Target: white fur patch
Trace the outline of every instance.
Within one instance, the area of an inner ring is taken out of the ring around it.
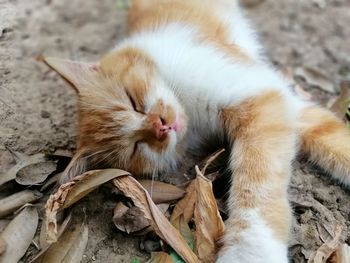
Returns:
[[[238,243],[223,250],[219,254],[218,263],[284,263],[288,263],[287,250],[287,245],[277,240],[273,235],[272,231],[265,223],[261,217],[259,211],[251,209],[253,210],[248,210],[240,214],[242,219],[248,222],[249,228],[239,233],[226,233],[224,239],[227,241],[234,237],[230,235],[240,236],[240,239]]]

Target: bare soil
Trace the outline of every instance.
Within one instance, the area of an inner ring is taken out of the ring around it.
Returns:
[[[57,75],[36,59],[39,55],[46,55],[88,61],[94,61],[113,47],[117,41],[123,38],[125,29],[125,9],[117,7],[116,0],[93,1],[89,0],[0,0],[0,172],[7,170],[14,162],[6,147],[29,154],[46,151],[51,152],[57,149],[67,149],[74,150],[77,136],[76,129],[76,94]],[[313,0],[307,1],[297,0],[266,0],[246,11],[257,26],[262,41],[266,47],[268,57],[277,65],[283,68],[311,67],[323,72],[334,83],[334,90],[326,91],[321,88],[311,90],[324,105],[339,92],[339,82],[345,79],[350,80],[350,2],[346,0]],[[290,252],[293,262],[305,262],[309,255],[334,234],[335,225],[339,224],[343,227],[342,240],[350,245],[350,193],[331,180],[321,171],[302,161],[297,161],[295,165],[295,170],[290,189],[290,197],[294,210],[295,217],[290,244]],[[117,231],[112,222],[113,198],[102,189],[83,200],[84,212],[89,225],[89,239],[83,262],[130,262],[133,256],[145,261],[150,256],[139,248],[141,237],[131,237]],[[1,196],[16,189],[15,185],[7,184],[7,189],[1,188]],[[22,261],[26,262],[36,251],[33,245]],[[2,225],[7,223],[0,219]]]

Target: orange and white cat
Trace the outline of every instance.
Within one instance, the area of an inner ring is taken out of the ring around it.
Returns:
[[[291,210],[287,198],[287,188],[292,169],[290,164],[298,151],[309,155],[310,160],[319,165],[345,185],[350,186],[350,134],[341,121],[328,111],[296,97],[290,90],[286,81],[264,58],[254,32],[235,0],[134,0],[129,11],[129,36],[97,63],[82,63],[47,57],[46,62],[75,87],[79,95],[80,136],[77,152],[65,172],[64,181],[84,171],[101,165],[125,169],[136,175],[155,173],[175,169],[181,153],[180,149],[193,148],[204,139],[218,136],[229,141],[231,149],[230,166],[232,173],[232,184],[228,201],[230,212],[223,241],[223,246],[218,255],[218,262],[270,262],[282,263],[288,261],[287,252],[288,237],[291,219]]]

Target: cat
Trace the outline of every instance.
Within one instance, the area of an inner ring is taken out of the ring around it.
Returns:
[[[297,98],[290,89],[286,80],[266,59],[255,32],[237,2],[233,0],[219,0],[214,2],[207,0],[133,0],[128,15],[128,36],[98,62],[86,63],[49,57],[45,58],[46,63],[68,81],[76,90],[79,96],[79,139],[76,153],[64,174],[63,182],[102,163],[106,166],[128,170],[136,176],[168,171],[176,168],[184,149],[196,148],[201,141],[215,136],[227,140],[231,149],[229,165],[232,173],[230,195],[228,199],[229,217],[226,222],[226,230],[222,240],[223,246],[219,252],[217,262],[274,262],[279,263],[288,262],[287,248],[291,218],[291,209],[287,199],[287,189],[292,170],[291,164],[297,153],[307,154],[310,160],[320,166],[334,178],[346,186],[350,186],[350,133],[341,121],[330,112],[312,103]]]

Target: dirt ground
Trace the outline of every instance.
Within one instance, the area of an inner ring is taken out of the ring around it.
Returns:
[[[74,92],[53,72],[36,59],[39,55],[46,55],[88,61],[93,61],[112,48],[116,42],[124,37],[125,21],[125,9],[118,7],[115,0],[94,1],[90,0],[0,0],[0,172],[4,171],[14,163],[6,147],[29,154],[58,149],[69,149],[74,150],[77,136],[76,131],[76,97]],[[350,80],[350,0],[265,0],[260,4],[247,10],[248,14],[256,25],[266,48],[268,57],[278,66],[285,68],[311,67],[323,72],[335,85],[331,90],[315,89],[310,92],[316,93],[321,102],[325,103],[339,92],[339,82],[345,79]],[[350,245],[350,192],[344,190],[320,171],[301,161],[295,163],[295,170],[290,189],[290,199],[294,208],[295,217],[290,246],[290,251],[293,262],[305,262],[309,255],[334,234],[335,224],[343,226],[342,239]],[[113,206],[113,201],[102,189],[82,202],[86,204],[85,212],[89,226],[89,240],[83,262],[129,262],[134,255],[144,261],[150,256],[139,249],[140,238],[127,236],[117,231],[111,222]],[[36,252],[33,246],[23,260],[24,263]]]

